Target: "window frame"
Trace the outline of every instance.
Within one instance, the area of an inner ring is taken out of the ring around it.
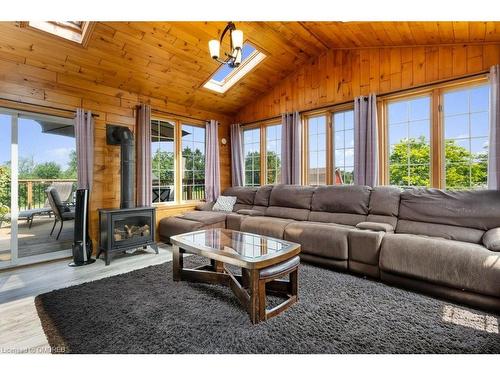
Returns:
[[[335,113],[353,111],[354,107],[353,103],[342,104],[326,109],[309,111],[302,114],[302,137],[303,141],[302,148],[302,185],[309,185],[309,123],[309,119],[321,116],[326,116],[326,185],[335,185],[335,173],[334,169],[335,165],[335,148],[334,137],[335,133],[333,121],[333,117]]]
[[[282,125],[281,119],[271,119],[273,120],[264,121],[252,124],[242,126],[242,146],[244,151],[244,136],[243,132],[246,130],[259,129],[260,143],[260,173],[259,186],[263,186],[267,184],[267,171],[268,173],[267,164],[267,128],[271,126]],[[244,172],[244,178],[243,185],[246,186],[245,181],[245,174],[246,170],[244,166],[243,174]],[[245,155],[243,155],[244,163],[245,166]],[[276,184],[282,183],[279,180]]]
[[[385,142],[384,147],[379,149],[384,151],[386,163],[384,169],[385,173],[383,185],[389,185],[390,180],[389,169],[389,165],[390,151],[388,114],[389,106],[392,103],[402,102],[420,98],[429,98],[430,103],[429,110],[429,145],[430,149],[429,162],[429,187],[433,187],[434,181],[436,177],[434,172],[435,168],[435,158],[439,156],[439,152],[436,152],[434,145],[438,138],[434,130],[435,118],[434,107],[436,99],[435,94],[432,89],[424,89],[426,90],[421,90],[417,93],[410,93],[393,97],[390,97],[384,101],[383,114],[385,121],[382,123],[384,128],[385,138]]]
[[[186,125],[200,127],[205,129],[205,123],[203,122],[180,116],[168,116],[156,113],[152,110],[151,121],[155,120],[160,121],[166,121],[174,123],[174,196],[174,200],[169,202],[161,202],[151,203],[154,207],[175,206],[203,202],[203,200],[183,200],[182,197],[183,176],[182,161],[182,125]],[[205,144],[205,154],[206,152],[206,142]]]
[[[445,146],[443,101],[444,93],[452,91],[480,86],[488,83],[488,78],[486,73],[472,78],[465,78],[443,83],[438,83],[421,88],[408,90],[379,98],[377,104],[378,108],[379,136],[379,150],[384,150],[384,152],[379,152],[379,180],[382,185],[389,185],[389,155],[388,122],[388,103],[397,100],[406,100],[427,94],[430,96],[431,103],[430,108],[430,158],[431,162],[430,169],[430,188],[446,189],[445,181],[446,177],[445,164],[446,166],[445,153]]]

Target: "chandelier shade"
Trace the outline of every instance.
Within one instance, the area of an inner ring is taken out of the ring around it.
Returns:
[[[221,35],[220,40],[214,39],[209,41],[209,51],[211,58],[217,61],[222,64],[227,64],[233,68],[237,67],[241,64],[242,60],[242,51],[244,38],[242,30],[238,30],[233,22],[229,22],[223,31]],[[222,59],[220,50],[223,43],[223,40],[227,32],[229,32],[230,42],[230,52],[224,52],[224,56]]]

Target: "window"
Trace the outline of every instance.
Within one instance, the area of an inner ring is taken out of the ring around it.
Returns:
[[[453,189],[485,188],[487,184],[487,163],[488,157],[490,88],[485,76],[464,81],[436,85],[413,95],[406,95],[402,97],[381,99],[382,113],[385,124],[385,130],[383,138],[387,152],[381,159],[387,158],[387,165],[381,164],[383,182],[390,185],[431,187]]]
[[[29,27],[37,30],[42,31],[67,40],[80,44],[85,45],[88,40],[94,26],[94,22],[78,21],[31,21],[27,22],[22,22],[21,25],[25,27]]]
[[[308,170],[307,168],[308,182],[311,185],[323,185],[327,183],[326,177],[327,175],[327,162],[326,158],[327,154],[327,128],[326,115],[310,117],[307,123],[308,155]]]
[[[354,124],[353,111],[351,110],[333,113],[333,119],[334,145],[334,184],[353,184],[354,158]]]
[[[400,186],[415,186],[426,187],[430,186],[430,177],[431,155],[430,138],[431,118],[430,109],[431,101],[430,96],[425,96],[389,102],[387,107],[388,127],[389,157],[389,184]]]
[[[179,119],[162,119],[156,118],[151,120],[151,148],[152,170],[152,203],[180,203],[184,201],[199,200],[204,200],[205,174],[205,129],[203,123],[195,124],[186,123]]]
[[[151,120],[151,140],[152,144],[151,148],[152,158],[152,193],[153,203],[166,202],[174,201],[175,187],[175,121],[161,120]]]
[[[281,124],[269,126],[265,128],[266,136],[266,184],[275,184],[280,183],[281,171],[281,136],[282,128]]]
[[[260,147],[260,128],[254,128],[252,129],[247,129],[243,131],[243,149],[245,169],[244,182],[245,186],[260,186],[260,169],[260,154],[261,156]]]
[[[220,93],[224,93],[260,63],[266,56],[265,54],[257,49],[251,44],[248,42],[244,42],[242,50],[242,62],[238,67],[232,68],[226,64],[220,66],[210,79],[202,86],[208,89]]]
[[[182,124],[182,171],[183,175],[182,182],[182,200],[202,200],[205,196],[204,190],[205,186],[205,128],[192,125]]]
[[[488,140],[489,132],[489,86],[484,84],[479,86],[449,91],[443,94],[444,149],[445,159],[445,187],[454,189],[473,188],[485,188],[487,183]]]

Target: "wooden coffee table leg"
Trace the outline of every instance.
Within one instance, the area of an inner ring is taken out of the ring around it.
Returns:
[[[266,280],[260,280],[259,283],[259,320],[261,321],[265,321],[266,319],[266,302],[267,304],[266,297]]]
[[[297,300],[298,298],[298,266],[295,270],[290,273],[289,278],[289,290],[290,296],[297,296]]]
[[[181,279],[181,275],[183,267],[183,255],[179,246],[173,245],[173,279],[175,281],[180,281]]]
[[[253,270],[249,270],[249,279],[250,299],[248,308],[248,312],[250,316],[251,321],[255,324],[259,322],[259,271],[255,269],[251,269]]]

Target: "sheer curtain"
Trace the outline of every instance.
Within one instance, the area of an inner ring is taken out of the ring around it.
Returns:
[[[281,182],[284,184],[301,184],[301,124],[299,112],[294,112],[292,113],[286,113],[282,114],[282,128],[281,151]]]
[[[376,186],[378,183],[378,146],[377,123],[377,106],[375,94],[371,94],[367,97],[362,96],[355,98],[354,103],[354,184],[361,185]]]
[[[491,189],[500,190],[500,65],[495,65],[490,68],[489,80],[490,84],[490,132],[489,143],[488,166],[488,188]]]
[[[136,201],[138,206],[150,206],[152,203],[152,179],[151,144],[151,107],[148,105],[142,104],[137,108],[136,119],[136,129],[135,133],[136,143],[136,165],[137,187]]]
[[[93,179],[93,170],[94,162],[93,164],[94,141],[94,120],[90,111],[86,111],[81,108],[76,109],[75,126],[76,151],[77,155],[77,183],[78,189],[89,189],[91,192]]]
[[[242,132],[240,124],[232,124],[230,129],[231,153],[231,170],[232,186],[243,186],[243,178],[244,168],[242,140]]]
[[[211,120],[206,122],[206,136],[205,134],[206,148],[205,173],[205,198],[207,202],[215,201],[220,194],[220,169],[219,156],[218,133],[218,122],[214,120]]]

